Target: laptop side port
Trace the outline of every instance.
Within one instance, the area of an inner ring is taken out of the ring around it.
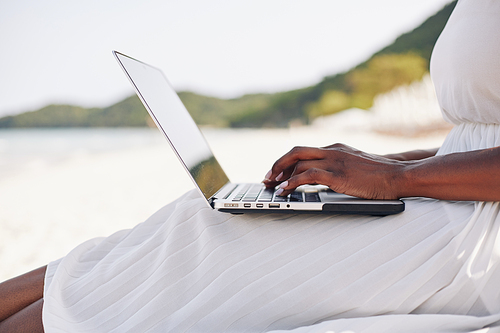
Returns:
[[[261,203],[260,204],[256,204],[256,207],[259,208],[263,208],[264,205]]]
[[[251,206],[251,204],[249,203],[245,203],[244,206],[246,208],[250,208]]]
[[[269,208],[280,208],[280,204],[276,203],[270,203],[269,206]]]

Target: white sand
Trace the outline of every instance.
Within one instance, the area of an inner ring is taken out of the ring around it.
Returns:
[[[156,144],[124,150],[76,156],[51,165],[41,164],[8,177],[0,178],[0,280],[4,280],[45,264],[64,255],[75,246],[91,237],[106,236],[120,229],[129,228],[142,221],[161,207],[177,197],[174,189],[186,193],[193,185],[166,142],[160,141]],[[222,166],[233,181],[261,181],[273,162],[294,145],[304,145],[321,146],[340,141],[372,153],[384,153],[440,146],[446,133],[423,138],[388,137],[349,129],[330,129],[319,126],[294,128],[287,130],[206,130],[205,134]]]

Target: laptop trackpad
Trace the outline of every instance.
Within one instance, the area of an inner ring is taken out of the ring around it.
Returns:
[[[367,199],[363,199],[352,196],[347,195],[338,193],[333,191],[329,189],[324,189],[318,192],[321,202],[351,202],[365,200]]]

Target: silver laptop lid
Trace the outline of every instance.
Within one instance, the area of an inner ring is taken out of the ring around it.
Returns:
[[[115,57],[134,87],[140,99],[160,130],[165,136],[178,157],[191,176],[194,182],[208,201],[229,181],[227,176],[214,156],[207,142],[163,72],[159,69],[113,50]]]

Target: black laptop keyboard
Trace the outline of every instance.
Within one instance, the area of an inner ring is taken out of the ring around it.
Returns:
[[[245,186],[233,197],[232,201],[235,202],[319,202],[320,200],[318,193],[306,193],[298,191],[293,192],[287,196],[275,196],[275,189],[268,189],[264,186],[260,184],[250,184]]]

